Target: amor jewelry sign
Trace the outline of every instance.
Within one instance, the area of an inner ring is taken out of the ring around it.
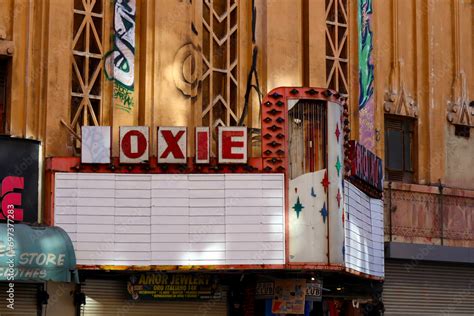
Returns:
[[[164,164],[181,164],[186,163],[188,155],[188,127],[157,127],[157,162]],[[134,164],[148,162],[150,155],[150,136],[148,127],[140,126],[122,126],[120,130],[120,163]],[[99,164],[111,162],[111,127],[105,126],[83,126],[82,131],[82,146],[81,159],[82,163],[90,163]],[[217,131],[218,137],[218,146],[217,151],[218,163],[226,164],[231,163],[247,163],[247,127],[219,127]],[[195,132],[196,156],[194,161],[198,164],[206,164],[210,162],[210,129],[206,127],[196,127]]]
[[[188,300],[216,299],[221,297],[221,293],[219,290],[218,278],[207,274],[200,275],[196,274],[146,273],[131,276],[127,286],[127,292],[132,300],[146,299],[151,300]]]

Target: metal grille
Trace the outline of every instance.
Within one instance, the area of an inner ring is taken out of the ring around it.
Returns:
[[[224,299],[220,300],[200,301],[133,301],[127,299],[127,295],[126,282],[117,280],[104,280],[88,279],[82,287],[82,291],[86,294],[86,305],[81,306],[81,316],[115,315],[142,316],[149,315],[172,316],[178,315],[183,316],[190,315],[222,316],[227,315],[227,301]]]
[[[71,114],[71,125],[80,135],[80,127],[86,125],[99,125],[100,120],[102,100],[103,62],[103,23],[104,13],[103,15],[104,0],[74,0],[74,7],[73,41],[72,46],[72,69]]]
[[[7,308],[8,301],[6,300],[7,296],[8,283],[0,283],[0,301],[2,302],[0,305],[0,316],[16,315],[17,316],[37,316],[37,296],[38,284],[27,284],[15,283],[15,309],[13,310]]]
[[[289,128],[289,157],[290,179],[293,179],[305,173],[317,171],[326,168],[326,147],[327,119],[325,103],[314,101],[299,101],[295,106],[290,109],[288,114]]]
[[[397,315],[448,315],[452,316],[459,315],[474,315],[474,269],[470,266],[460,266],[444,264],[426,263],[403,261],[386,261],[385,280],[383,292],[383,299],[386,311],[384,315],[388,316]]]
[[[203,126],[210,126],[212,131],[218,126],[230,126],[237,125],[238,121],[237,111],[238,85],[238,6],[237,0],[204,0],[202,3],[202,67],[202,92],[200,98],[202,105],[200,118],[202,121]]]
[[[348,92],[348,36],[348,16],[347,12],[348,4],[347,0],[326,0],[326,83],[328,88],[336,90],[343,94],[347,94]]]

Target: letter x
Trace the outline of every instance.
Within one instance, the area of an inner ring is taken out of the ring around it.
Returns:
[[[184,157],[184,155],[181,149],[178,144],[178,142],[185,132],[186,131],[179,131],[174,137],[172,131],[165,130],[161,131],[161,132],[168,146],[161,156],[160,158],[167,158],[170,153],[172,154],[174,158],[179,159],[185,158]]]

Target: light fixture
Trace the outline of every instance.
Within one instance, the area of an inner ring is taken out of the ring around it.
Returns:
[[[311,281],[315,281],[315,277],[311,277]]]

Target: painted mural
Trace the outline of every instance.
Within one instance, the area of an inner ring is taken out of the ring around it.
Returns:
[[[370,150],[374,150],[375,144],[375,129],[374,125],[375,115],[374,84],[373,44],[373,34],[371,28],[372,6],[372,0],[359,0],[358,13],[358,18],[359,40],[358,46],[359,58],[359,109],[360,143]]]
[[[113,48],[105,56],[105,74],[107,79],[114,81],[113,96],[114,106],[119,109],[130,113],[133,108],[134,104],[133,91],[134,93],[134,68],[135,46],[135,27],[136,5],[136,0],[114,0],[114,25]]]

